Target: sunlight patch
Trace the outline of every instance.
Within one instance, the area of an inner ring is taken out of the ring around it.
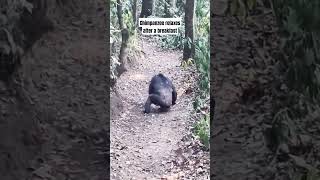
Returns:
[[[147,76],[143,74],[132,74],[134,75],[130,76],[130,79],[137,80],[146,80],[147,78]]]

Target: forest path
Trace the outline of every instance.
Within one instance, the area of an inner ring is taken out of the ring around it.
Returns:
[[[160,179],[163,175],[170,174],[173,165],[172,158],[175,154],[175,150],[179,148],[178,144],[181,140],[188,132],[187,128],[190,120],[190,116],[192,109],[193,95],[184,93],[183,87],[190,87],[194,86],[194,80],[191,84],[189,78],[192,72],[184,70],[180,67],[181,51],[163,50],[147,40],[142,40],[142,48],[146,58],[142,58],[117,80],[116,89],[123,102],[124,112],[118,117],[111,120],[111,130],[110,134],[111,144],[111,178],[124,180],[129,179]],[[172,80],[177,89],[178,95],[177,104],[173,106],[169,112],[160,113],[155,106],[150,114],[147,115],[143,113],[144,104],[147,98],[149,83],[152,77],[160,72]]]

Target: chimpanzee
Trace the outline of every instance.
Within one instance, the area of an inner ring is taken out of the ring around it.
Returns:
[[[163,74],[159,73],[160,74],[154,76],[151,80],[149,87],[149,96],[145,104],[145,108],[144,112],[146,113],[150,113],[151,109],[151,104],[154,104],[160,107],[162,111],[168,111],[171,105],[175,105],[177,97],[177,93],[173,84],[172,84],[171,80],[164,76]]]

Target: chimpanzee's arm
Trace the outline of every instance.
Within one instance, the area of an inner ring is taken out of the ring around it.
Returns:
[[[151,109],[151,100],[149,96],[145,104],[144,109],[145,107],[144,113],[150,113]]]
[[[175,105],[176,103],[177,97],[177,93],[175,88],[172,84],[172,90],[173,88],[172,95],[172,105]]]

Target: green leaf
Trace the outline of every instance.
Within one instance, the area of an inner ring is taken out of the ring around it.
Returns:
[[[237,14],[237,15],[241,17],[245,17],[246,15],[246,8],[245,4],[242,0],[238,0],[239,4],[239,8]]]
[[[238,0],[232,0],[230,6],[230,11],[231,15],[236,15],[237,12],[239,7],[238,2]]]
[[[319,180],[320,178],[319,171],[315,170],[309,170],[306,176],[306,180]]]
[[[249,10],[252,10],[256,4],[256,0],[247,0],[247,3]]]

